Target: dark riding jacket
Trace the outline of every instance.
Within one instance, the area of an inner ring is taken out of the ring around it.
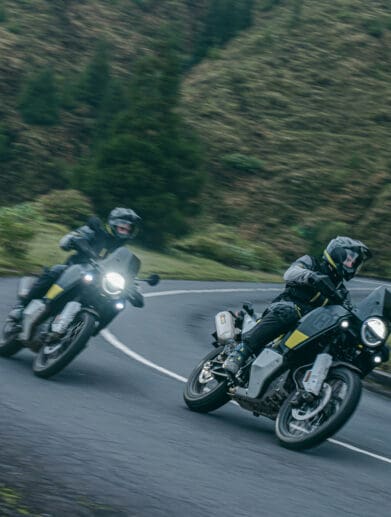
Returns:
[[[105,228],[101,220],[96,217],[91,217],[86,224],[67,234],[60,240],[60,247],[65,251],[76,249],[77,253],[70,256],[67,261],[68,265],[80,263],[85,263],[90,258],[105,258],[110,253],[119,247],[124,245],[123,241],[113,235],[110,230]]]
[[[286,285],[284,291],[273,301],[293,301],[299,308],[303,314],[317,307],[329,304],[330,300],[315,287],[312,281],[314,273],[320,275],[327,275],[334,284],[339,293],[345,299],[349,297],[349,293],[342,281],[336,278],[330,271],[326,263],[317,259],[318,258],[308,255],[304,255],[291,264],[284,274],[284,278]]]

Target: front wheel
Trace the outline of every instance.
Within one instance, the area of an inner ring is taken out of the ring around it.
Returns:
[[[42,378],[48,378],[61,371],[82,351],[95,329],[95,317],[89,313],[85,312],[80,312],[75,318],[68,328],[66,334],[60,339],[48,345],[42,346],[35,359],[33,365],[34,374]]]
[[[349,368],[339,367],[330,370],[318,397],[312,402],[304,401],[297,407],[292,405],[293,393],[287,398],[280,409],[276,422],[275,430],[280,443],[285,447],[296,450],[308,449],[318,445],[334,434],[347,422],[359,403],[362,387],[360,377]]]
[[[209,353],[196,367],[191,373],[186,383],[183,396],[186,404],[191,410],[203,413],[209,412],[217,409],[227,403],[231,399],[227,393],[227,378],[223,375],[221,376],[213,374],[213,370],[222,371],[222,365],[223,359],[221,355],[225,347],[221,346]]]

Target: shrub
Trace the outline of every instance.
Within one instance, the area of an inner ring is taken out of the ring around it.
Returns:
[[[220,262],[229,266],[269,272],[280,272],[284,266],[284,262],[275,250],[265,244],[254,244],[241,238],[238,234],[237,230],[221,225],[212,225],[205,234],[196,234],[189,238],[177,242],[175,246],[179,249]]]
[[[253,156],[249,156],[238,153],[231,153],[223,156],[222,160],[224,164],[228,167],[241,171],[249,173],[254,173],[265,169],[263,162],[257,158]]]
[[[46,220],[50,222],[62,224],[68,227],[75,227],[85,223],[87,218],[93,214],[93,208],[89,199],[78,191],[70,189],[71,190],[54,190],[49,193],[38,198],[37,203],[39,211]]]
[[[0,209],[0,245],[7,254],[16,259],[24,259],[28,252],[28,245],[35,235],[38,227],[36,223],[39,218],[37,211],[33,208],[31,204],[23,204],[12,207],[5,207]]]
[[[383,37],[385,29],[383,22],[381,19],[372,18],[364,21],[363,26],[365,31],[371,36],[378,39]]]
[[[295,228],[296,232],[306,240],[309,244],[311,254],[319,256],[322,255],[324,249],[330,240],[340,235],[350,235],[349,225],[340,221],[317,220],[310,224],[300,227]]]
[[[264,0],[261,2],[260,9],[262,11],[269,11],[280,4],[282,0]]]

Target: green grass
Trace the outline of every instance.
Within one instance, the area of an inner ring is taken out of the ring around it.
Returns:
[[[130,247],[142,262],[141,275],[146,276],[151,273],[158,273],[163,279],[206,280],[244,281],[269,282],[282,282],[281,276],[257,271],[246,271],[225,266],[217,262],[182,252],[174,251],[170,254],[151,251],[135,245]],[[32,242],[29,252],[25,261],[15,261],[5,256],[0,249],[0,274],[4,275],[30,273],[39,273],[42,267],[63,262],[68,255],[59,248],[58,243],[60,239],[68,230],[60,225],[45,223]]]
[[[281,282],[283,278],[279,275],[256,271],[243,271],[239,269],[227,267],[215,261],[195,256],[181,252],[175,252],[171,255],[154,252],[136,247],[132,247],[135,253],[139,256],[142,261],[142,274],[156,273],[160,274],[162,278],[196,280],[213,280],[236,281],[271,282]]]
[[[203,280],[270,282],[282,282],[282,277],[278,275],[256,271],[245,271],[225,266],[217,262],[175,250],[170,254],[165,254],[144,249],[139,246],[135,245],[130,247],[133,251],[142,261],[140,276],[145,277],[152,273],[158,273],[162,279]],[[20,275],[24,273],[39,273],[43,267],[57,263],[62,263],[68,255],[58,247],[59,240],[68,230],[63,226],[45,223],[40,232],[33,240],[27,259],[22,263],[18,263],[6,257],[0,248],[0,275]],[[391,372],[391,361],[381,366],[385,370]],[[391,336],[387,343],[391,348]]]

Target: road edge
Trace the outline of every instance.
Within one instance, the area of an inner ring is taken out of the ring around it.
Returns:
[[[363,383],[365,388],[369,390],[386,396],[391,398],[391,374],[380,370],[375,369],[364,379]]]

